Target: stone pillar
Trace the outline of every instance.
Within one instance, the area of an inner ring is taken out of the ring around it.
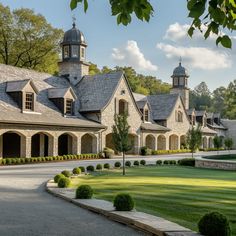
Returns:
[[[157,136],[154,136],[155,139],[154,150],[157,150]]]
[[[166,149],[164,150],[169,150],[170,149],[169,144],[169,136],[167,134],[166,139]]]
[[[38,134],[40,135],[40,141],[39,139],[40,147],[40,152],[39,150],[40,157],[43,157],[45,152],[45,135],[42,133]]]
[[[81,135],[77,135],[77,136],[73,138],[72,147],[73,154],[77,155],[81,154]]]
[[[4,136],[0,135],[0,158],[4,157],[3,156],[3,137]]]
[[[181,146],[181,140],[180,136],[177,136],[178,138],[177,142],[178,146],[177,145],[177,150],[180,150]]]
[[[96,134],[95,136],[91,137],[93,138],[92,141],[92,153],[98,153],[98,138]]]
[[[58,156],[58,136],[51,136],[49,137],[48,150],[49,148],[48,152],[48,155],[51,156]]]
[[[31,138],[33,137],[29,136],[25,136],[27,137],[21,136],[21,144],[20,157],[24,157],[29,158],[31,157]]]

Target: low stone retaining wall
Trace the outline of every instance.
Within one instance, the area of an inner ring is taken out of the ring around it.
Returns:
[[[201,158],[195,160],[195,167],[204,168],[216,169],[227,170],[236,170],[236,162],[232,161],[217,160],[213,160]]]

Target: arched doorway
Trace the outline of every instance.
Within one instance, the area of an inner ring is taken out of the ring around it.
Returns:
[[[25,140],[25,136],[22,135],[22,134],[14,132],[7,132],[2,135],[2,154],[3,158],[16,157],[23,157],[22,148],[23,150],[23,141]]]
[[[106,140],[105,141],[106,145],[105,146],[115,151],[115,148],[112,137],[112,133],[106,135]]]
[[[155,145],[156,141],[155,137],[152,135],[148,135],[146,136],[146,140],[145,144],[146,142],[146,147],[150,149],[155,150],[156,149]]]
[[[81,154],[92,153],[97,153],[97,137],[95,135],[91,134],[90,134],[86,133],[88,134],[83,135],[81,139]]]
[[[43,157],[51,155],[51,151],[49,149],[50,147],[49,142],[51,141],[52,137],[51,135],[44,133],[40,132],[32,136],[31,143],[31,156],[34,157]]]
[[[173,136],[172,134],[169,138],[169,149],[172,150],[178,150],[179,148],[178,141],[179,143],[179,137],[178,136],[173,134]]]
[[[211,137],[210,136],[208,146],[209,148],[213,148],[213,138]]]
[[[166,139],[164,135],[160,135],[158,136],[157,145],[157,149],[160,150],[166,150]]]
[[[186,136],[185,135],[181,135],[180,138],[180,148],[182,149],[186,149],[187,147],[186,140]]]
[[[207,137],[203,137],[202,141],[203,145],[203,148],[206,149],[208,148]]]
[[[129,134],[129,140],[128,140],[132,148],[131,149],[128,153],[127,151],[128,154],[137,154],[139,153],[138,144],[138,136],[135,134]]]
[[[60,156],[64,155],[68,155],[73,154],[73,142],[75,142],[75,136],[74,138],[71,134],[67,133],[63,133],[65,134],[61,134],[58,138],[58,155]]]

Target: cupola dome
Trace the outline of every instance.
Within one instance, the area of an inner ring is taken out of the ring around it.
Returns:
[[[184,77],[189,77],[189,75],[187,69],[184,68],[181,64],[181,62],[179,62],[179,66],[174,69],[173,73],[172,78],[175,77],[181,77],[179,76]]]

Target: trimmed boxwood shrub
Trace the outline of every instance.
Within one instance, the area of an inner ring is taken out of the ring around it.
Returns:
[[[114,150],[107,147],[106,146],[103,150],[103,151],[105,158],[112,158],[114,155]]]
[[[146,161],[145,160],[141,160],[140,163],[142,165],[146,165]]]
[[[132,197],[128,194],[124,193],[121,193],[117,195],[116,196],[114,200],[114,206],[117,211],[131,211],[134,207],[134,201]]]
[[[226,217],[222,214],[218,212],[212,212],[204,215],[200,220],[198,224],[198,228],[200,233],[206,236],[230,236],[230,227],[229,222]]]
[[[96,169],[98,170],[102,170],[102,165],[101,164],[97,164]]]
[[[140,150],[140,154],[144,156],[147,155],[147,149],[149,149],[145,146],[143,147],[141,147]]]
[[[61,188],[65,188],[69,186],[70,184],[70,179],[66,177],[62,177],[64,178],[60,178],[58,182],[58,187]]]
[[[193,158],[185,158],[180,160],[179,161],[179,165],[186,166],[195,166],[195,159]]]
[[[135,166],[139,166],[139,161],[135,160],[137,161],[134,161],[133,165]]]
[[[169,160],[169,164],[174,165],[176,165],[176,161],[174,160]]]
[[[168,160],[164,160],[163,163],[164,165],[168,165],[169,163],[169,161]]]
[[[67,170],[65,170],[60,173],[62,174],[66,177],[70,177],[71,176],[71,172]]]
[[[162,160],[157,160],[156,163],[156,165],[162,165]]]
[[[72,172],[74,172],[72,173],[78,175],[81,174],[81,169],[79,167],[75,167]]]
[[[54,181],[56,183],[58,183],[60,178],[64,178],[65,176],[62,174],[57,174],[56,176],[55,174]]]
[[[83,185],[79,186],[76,190],[76,198],[79,199],[91,199],[93,194],[93,189],[88,185]]]
[[[125,164],[126,167],[131,167],[131,162],[130,161],[126,161]]]
[[[86,167],[86,170],[89,171],[93,172],[95,170],[94,166],[90,165]]]
[[[105,163],[104,166],[105,169],[110,169],[110,164],[109,163]]]
[[[81,172],[85,172],[85,167],[81,166],[79,167],[81,171]]]
[[[119,162],[115,162],[114,166],[117,168],[120,168],[121,167],[121,163]]]

